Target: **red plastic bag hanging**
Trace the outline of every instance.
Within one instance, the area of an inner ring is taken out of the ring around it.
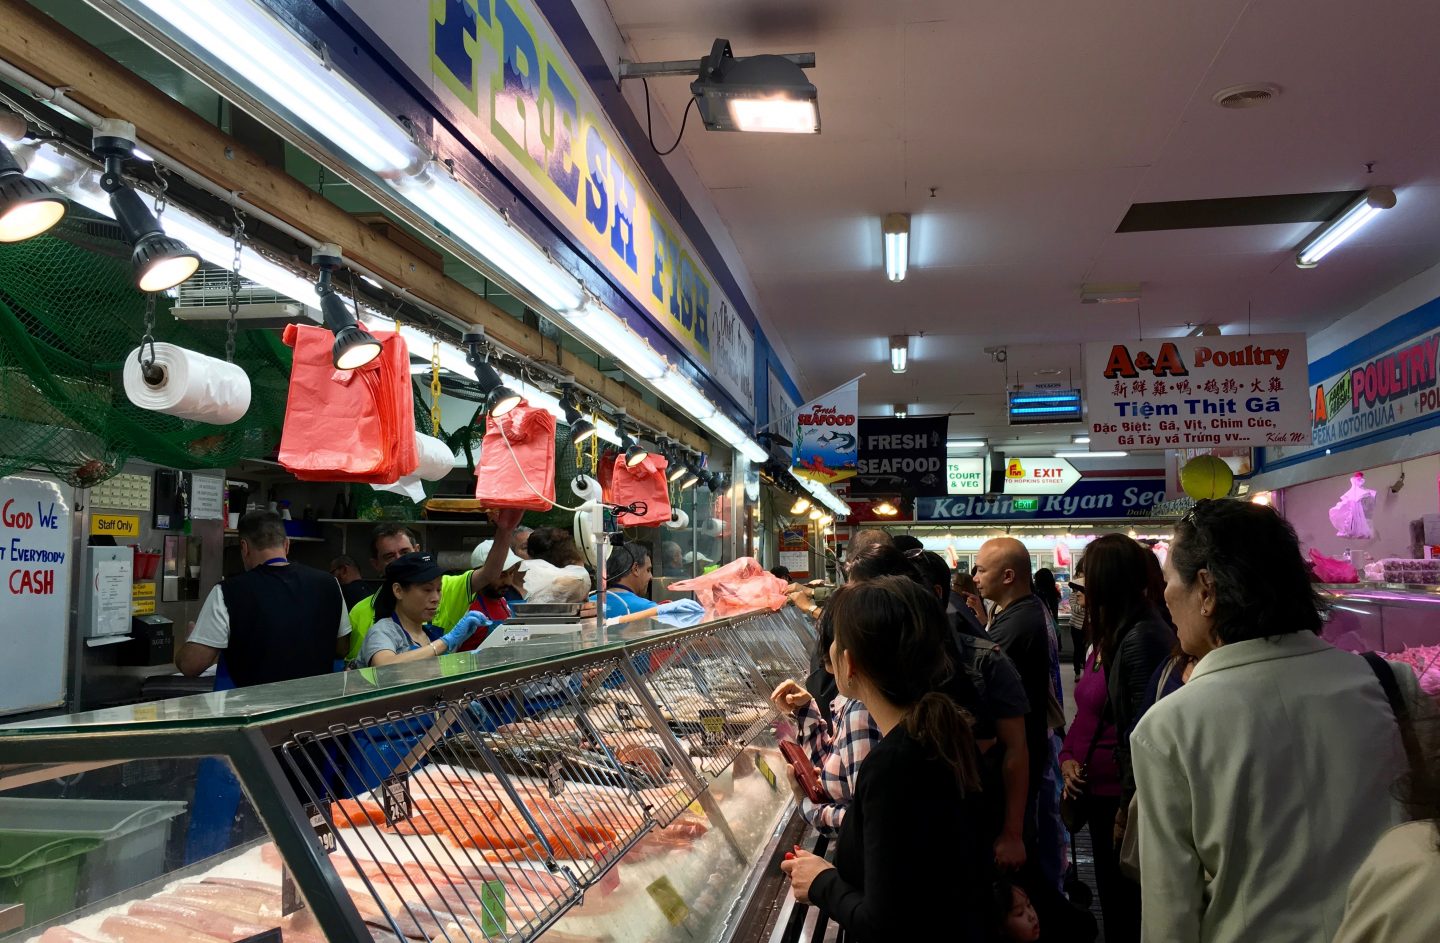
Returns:
[[[555,504],[555,417],[546,410],[522,403],[500,417],[490,417],[482,445],[480,461],[476,471],[477,481],[475,496],[485,507],[533,510],[550,510]]]
[[[332,360],[333,334],[319,326],[287,325],[282,338],[294,351],[286,413],[278,457],[280,464],[303,481],[348,481],[385,484],[412,473],[418,465],[408,351],[404,339],[392,332],[374,332],[383,347],[379,357],[357,370],[336,370]]]
[[[651,453],[646,459],[632,467],[627,465],[623,454],[616,457],[613,463],[608,494],[610,503],[622,506],[642,503],[647,507],[644,514],[619,513],[616,520],[622,527],[655,526],[669,521],[671,516],[667,473],[669,464],[662,455]]]

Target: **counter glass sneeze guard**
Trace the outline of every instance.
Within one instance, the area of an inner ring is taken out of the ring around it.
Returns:
[[[0,729],[0,849],[16,816],[35,806],[57,812],[123,805],[114,797],[151,799],[169,818],[150,829],[150,865],[121,878],[94,860],[103,847],[51,841],[41,858],[69,853],[64,870],[0,854],[0,939],[28,940],[53,927],[119,943],[167,922],[226,940],[279,926],[285,939],[531,940],[565,918],[552,938],[624,935],[649,920],[641,939],[688,939],[702,922],[711,934],[734,929],[734,904],[792,810],[770,734],[769,686],[782,677],[805,675],[811,639],[808,622],[790,607],[677,629],[644,621],[408,664],[29,722]],[[28,915],[5,922],[6,906],[25,903]],[[45,940],[75,940],[54,928]]]

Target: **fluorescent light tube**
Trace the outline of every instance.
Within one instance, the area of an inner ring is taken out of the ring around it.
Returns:
[[[1053,457],[1064,459],[1077,458],[1090,459],[1123,458],[1129,454],[1125,451],[1093,451],[1065,450],[1055,452]]]
[[[225,66],[240,79],[250,83],[286,111],[377,174],[398,174],[414,169],[423,156],[394,119],[333,70],[327,68],[311,46],[250,0],[226,0],[222,3],[195,3],[191,0],[136,0],[137,4],[171,25],[177,38]]]
[[[747,437],[739,441],[738,449],[742,455],[753,464],[763,464],[769,457],[767,450],[757,442]]]
[[[1298,253],[1296,259],[1297,266],[1304,268],[1312,267],[1347,239],[1355,234],[1380,212],[1396,206],[1396,197],[1393,189],[1386,187],[1377,187],[1369,190],[1351,204],[1337,217],[1323,226],[1307,240]]]
[[[606,356],[615,360],[636,376],[647,381],[657,381],[668,373],[668,362],[657,353],[637,334],[606,308],[597,304],[592,304],[566,315],[565,321],[591,341],[594,347]]]
[[[985,448],[988,443],[984,440],[968,440],[952,439],[947,441],[947,450],[957,450],[980,449]]]
[[[488,203],[437,165],[431,164],[421,174],[392,182],[403,197],[474,253],[484,259],[500,273],[513,280],[554,311],[562,313],[578,309],[585,300],[580,283],[557,265],[527,237],[514,228]]]
[[[887,277],[892,282],[902,281],[906,276],[908,266],[910,218],[908,214],[892,213],[885,216],[882,223],[884,258]]]
[[[716,413],[716,408],[690,380],[672,369],[654,382],[660,393],[674,405],[698,421],[711,417]]]
[[[902,374],[906,372],[908,364],[908,352],[909,340],[908,335],[892,335],[890,339],[890,346],[891,368],[893,373]]]
[[[1076,435],[1072,437],[1072,444],[1079,445],[1088,445],[1092,438],[1088,435]]]

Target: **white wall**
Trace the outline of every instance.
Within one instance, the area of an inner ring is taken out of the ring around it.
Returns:
[[[1341,557],[1346,549],[1352,549],[1358,568],[1367,552],[1374,559],[1411,556],[1409,522],[1424,515],[1440,512],[1440,498],[1436,495],[1440,483],[1440,455],[1431,455],[1366,471],[1366,487],[1377,492],[1370,519],[1375,536],[1370,541],[1337,537],[1327,513],[1350,486],[1349,473],[1287,488],[1283,492],[1283,513],[1295,528],[1305,551],[1314,548],[1330,557]],[[1397,495],[1388,490],[1399,477],[1402,465],[1406,475],[1406,485]]]

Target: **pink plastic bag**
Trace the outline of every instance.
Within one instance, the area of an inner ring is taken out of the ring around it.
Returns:
[[[778,610],[788,602],[784,591],[788,583],[770,574],[754,557],[742,557],[713,571],[692,579],[671,583],[669,589],[679,591],[693,591],[697,600],[708,610],[718,616],[725,616],[762,609]]]
[[[1357,571],[1352,564],[1343,560],[1327,557],[1312,548],[1309,552],[1310,560],[1317,579],[1323,583],[1354,583],[1359,582]]]

